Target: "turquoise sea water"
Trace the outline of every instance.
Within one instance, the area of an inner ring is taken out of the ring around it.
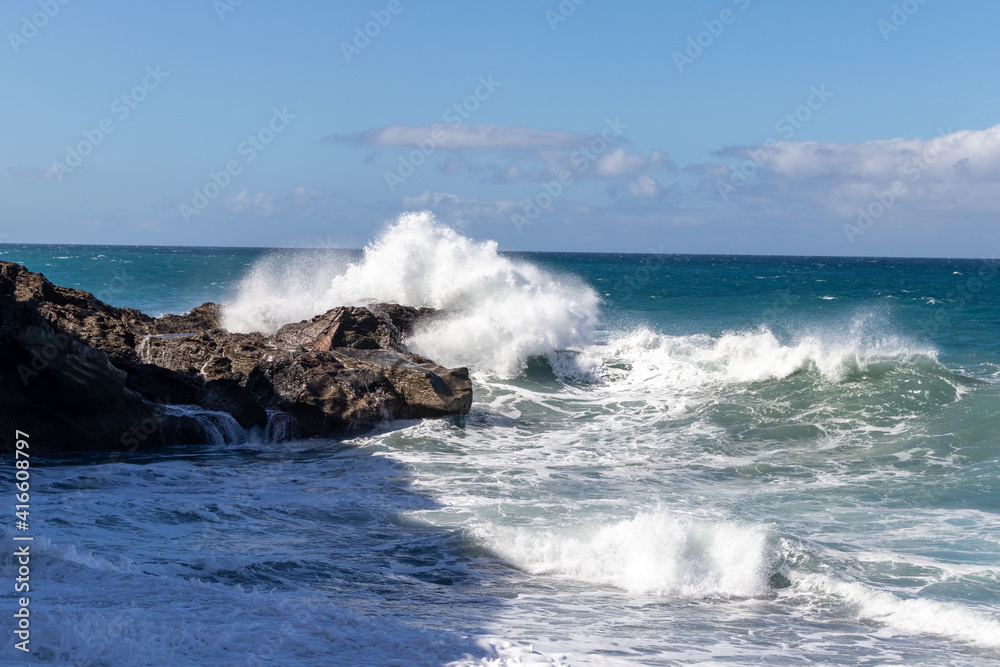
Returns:
[[[114,462],[99,457],[34,467],[33,661],[63,664],[248,664],[327,665],[560,664],[995,664],[1000,654],[1000,271],[993,260],[874,259],[503,253],[439,225],[426,215],[406,217],[364,252],[0,245],[0,257],[111,302],[158,314],[185,311],[207,300],[224,302],[231,329],[265,329],[345,303],[391,300],[446,309],[451,317],[413,337],[411,347],[443,363],[472,367],[477,401],[466,418],[387,424],[341,437],[270,443],[258,433],[229,433],[200,448],[174,448]],[[3,576],[12,581],[13,526],[4,524]],[[19,660],[7,635],[0,658]]]

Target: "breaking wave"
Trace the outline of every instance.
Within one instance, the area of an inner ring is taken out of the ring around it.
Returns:
[[[768,530],[765,526],[731,521],[704,521],[675,516],[663,511],[639,512],[632,520],[557,530],[482,525],[472,529],[475,540],[511,565],[535,575],[561,576],[587,583],[610,586],[633,593],[685,598],[723,598],[760,596],[770,591],[768,581],[774,556],[768,542]]]
[[[317,271],[315,257],[303,262],[300,268],[269,259],[257,265],[239,284],[235,300],[224,308],[224,325],[231,330],[274,332],[282,324],[305,319],[340,305],[362,305],[381,301],[437,308],[443,314],[415,332],[407,342],[410,349],[447,365],[467,365],[477,371],[508,378],[521,373],[530,357],[588,344],[596,321],[599,300],[595,291],[575,277],[553,275],[533,265],[501,256],[494,241],[476,242],[437,222],[430,212],[404,214],[375,241],[365,248],[362,260],[342,267],[333,262]]]

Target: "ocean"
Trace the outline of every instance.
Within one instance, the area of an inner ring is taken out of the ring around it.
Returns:
[[[464,418],[390,423],[336,436],[270,443],[261,433],[222,428],[202,447],[175,447],[114,460],[105,455],[32,464],[31,663],[86,665],[618,665],[825,664],[986,665],[1000,658],[1000,263],[993,260],[505,253],[490,241],[471,239],[424,214],[403,215],[363,251],[214,248],[0,245],[0,259],[22,263],[53,281],[153,315],[180,313],[209,300],[226,303],[225,322],[233,331],[270,330],[340,305],[387,301],[441,308],[447,315],[413,334],[409,348],[445,365],[471,368],[476,402]],[[14,582],[14,516],[3,523],[3,578]],[[0,643],[4,665],[25,662],[9,630]],[[7,628],[17,599],[11,584],[1,588]],[[13,504],[14,461],[4,460],[1,472]]]

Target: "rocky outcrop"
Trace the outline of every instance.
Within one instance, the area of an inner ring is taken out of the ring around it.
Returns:
[[[206,426],[190,413],[168,406],[189,405],[228,414],[243,428],[308,436],[366,425],[385,419],[420,419],[467,413],[472,404],[472,389],[467,368],[445,369],[428,359],[409,353],[403,341],[420,319],[433,316],[433,309],[376,303],[369,308],[337,307],[306,321],[284,325],[275,335],[232,333],[222,328],[220,306],[208,302],[185,314],[153,318],[136,310],[113,307],[82,291],[52,285],[45,277],[13,263],[0,263],[0,416],[19,419],[18,424],[4,424],[3,448],[12,447],[7,436],[15,428],[30,432],[35,441],[51,443],[54,451],[89,450],[118,451],[204,442]]]
[[[62,448],[70,450],[123,449],[122,441],[133,429],[156,423],[160,408],[126,386],[127,374],[112,364],[107,354],[55,330],[36,308],[27,304],[0,303],[0,414],[3,418],[3,443],[9,450],[15,429],[27,432],[31,437],[32,453],[41,454]],[[162,445],[163,441],[147,438],[150,445]]]
[[[113,307],[98,300],[90,293],[54,285],[41,274],[31,272],[20,265],[8,262],[0,262],[0,303],[20,303],[34,308],[55,330],[72,336],[82,342],[105,352],[112,361],[138,361],[135,349],[138,335],[152,322],[152,318],[137,310]]]
[[[349,348],[373,350],[377,349],[406,351],[401,342],[401,332],[395,327],[389,317],[380,317],[367,308],[353,307],[338,307],[330,310],[309,320],[282,326],[274,336],[274,343],[285,350],[299,348],[318,351],[326,351],[332,348]]]
[[[248,379],[247,387],[264,407],[293,413],[297,419],[303,436],[384,419],[415,419],[467,413],[471,407],[472,389],[467,368],[445,369],[420,356],[389,350],[340,348],[326,351],[297,353],[288,352],[271,355],[258,364]]]
[[[185,374],[211,380],[234,375],[244,381],[264,353],[273,348],[273,343],[261,334],[232,334],[223,330],[216,329],[207,331],[191,331],[180,333],[150,334],[140,337],[136,350],[140,361],[146,364],[153,364]]]
[[[209,302],[190,310],[187,314],[181,315],[168,314],[144,324],[143,331],[148,334],[170,334],[185,333],[193,331],[221,330],[222,308],[217,304]]]
[[[203,379],[153,364],[121,363],[116,365],[127,373],[126,386],[149,400],[162,404],[197,404],[199,393],[204,385]]]

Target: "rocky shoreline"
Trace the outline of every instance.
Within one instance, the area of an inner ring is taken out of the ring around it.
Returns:
[[[264,438],[275,440],[339,432],[389,419],[421,419],[468,413],[473,401],[468,368],[445,368],[407,350],[404,340],[421,319],[435,316],[433,309],[391,304],[334,308],[309,320],[284,325],[273,335],[232,333],[221,327],[221,306],[209,302],[184,314],[153,318],[137,310],[110,306],[87,292],[54,285],[41,274],[14,263],[0,261],[0,415],[4,421],[0,447],[8,451],[14,447],[14,428],[31,433],[33,453],[53,455],[80,451],[127,452],[180,444],[204,444],[212,440],[210,429],[230,428],[229,421],[246,431],[261,429]]]

